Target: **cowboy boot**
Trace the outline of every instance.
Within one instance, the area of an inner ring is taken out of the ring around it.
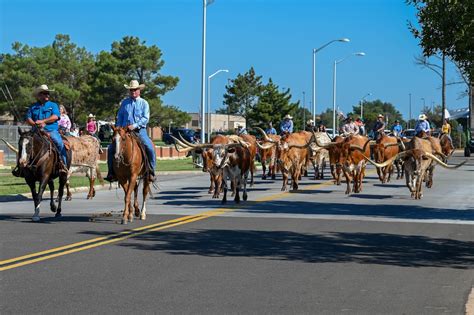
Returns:
[[[117,181],[117,179],[115,175],[111,170],[109,170],[107,176],[103,179],[111,183]]]

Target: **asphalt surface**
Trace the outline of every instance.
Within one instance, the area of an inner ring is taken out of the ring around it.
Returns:
[[[345,185],[336,186],[327,181],[315,181],[304,177],[298,192],[281,193],[281,180],[262,181],[259,175],[253,188],[249,188],[249,201],[236,205],[231,199],[225,207],[207,194],[208,175],[195,173],[161,176],[158,189],[147,203],[148,217],[146,221],[137,220],[126,227],[117,223],[123,204],[123,193],[117,189],[99,191],[94,200],[86,200],[86,193],[76,193],[71,202],[63,202],[63,218],[55,220],[48,208],[48,202],[42,202],[41,223],[32,223],[33,202],[22,197],[0,199],[0,314],[35,313],[112,313],[249,314],[261,313],[290,314],[463,314],[474,281],[474,158],[464,166],[453,171],[436,168],[434,188],[425,189],[423,200],[412,200],[403,180],[396,180],[382,186],[370,168],[361,194],[344,195]],[[456,155],[450,162],[455,164],[465,158]],[[101,216],[90,222],[90,218],[104,213],[112,216]]]

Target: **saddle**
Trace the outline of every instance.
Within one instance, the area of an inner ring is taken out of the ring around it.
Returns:
[[[130,134],[137,142],[138,146],[139,146],[142,157],[143,158],[145,167],[146,167],[144,176],[148,176],[147,177],[152,173],[152,170],[148,156],[146,153],[146,151],[144,145],[140,139],[136,131],[131,131]]]

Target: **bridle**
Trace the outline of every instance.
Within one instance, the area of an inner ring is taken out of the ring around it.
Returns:
[[[41,164],[44,161],[51,155],[52,149],[52,141],[49,140],[43,135],[38,131],[31,131],[20,136],[20,141],[22,144],[26,137],[31,145],[25,147],[26,160],[28,161],[26,166],[23,167],[27,168],[31,168],[32,166]],[[40,148],[42,149],[46,144],[47,148],[47,151],[40,150],[35,156],[34,154],[35,152],[34,139],[39,139],[41,144]],[[23,148],[23,144],[21,147]]]

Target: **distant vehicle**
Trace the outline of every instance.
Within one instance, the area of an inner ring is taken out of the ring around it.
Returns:
[[[187,141],[192,143],[196,142],[196,136],[195,138],[196,133],[195,131],[191,129],[182,128],[172,129],[171,133],[164,133],[163,136],[163,142],[165,142],[165,144],[174,144],[175,142],[171,135],[176,138],[180,140],[180,135]]]
[[[409,139],[413,138],[415,135],[415,129],[407,129],[402,132],[402,136]]]
[[[333,129],[331,128],[326,128],[326,133],[332,138],[333,133]],[[336,136],[340,135],[339,134],[336,130],[335,135]]]
[[[115,124],[111,122],[101,121],[99,121],[98,124],[98,136],[101,141],[110,142],[112,141],[112,137],[113,133],[112,128],[111,126]]]

